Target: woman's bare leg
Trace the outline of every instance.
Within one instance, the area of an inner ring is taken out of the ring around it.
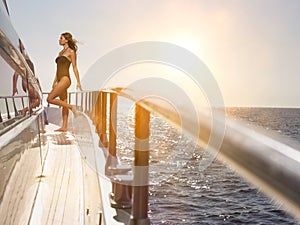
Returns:
[[[67,89],[70,85],[70,81],[68,77],[63,77],[59,82],[52,90],[49,94],[47,100],[48,103],[60,106],[62,107],[62,124],[61,128],[60,128],[55,131],[60,131],[64,132],[67,131],[68,123],[68,119],[69,109],[72,109],[73,106],[67,103]],[[56,99],[59,95],[60,99]]]
[[[66,132],[68,128],[68,118],[69,112],[68,108],[62,107],[62,126],[58,129],[54,131],[57,131]],[[67,99],[62,100],[61,98],[62,101],[67,102]]]
[[[66,76],[65,76],[61,78],[61,79],[53,89],[52,89],[47,98],[47,101],[48,103],[63,107],[67,108],[68,109],[72,109],[72,105],[68,104],[67,101],[64,101],[60,99],[57,99],[57,97],[61,95],[61,94],[65,92],[70,85],[71,84],[70,79]]]
[[[61,129],[64,131],[67,131],[68,125],[68,118],[69,112],[68,108],[63,107],[62,110],[62,125]],[[65,101],[67,104],[67,99],[64,99],[66,100],[62,100]]]

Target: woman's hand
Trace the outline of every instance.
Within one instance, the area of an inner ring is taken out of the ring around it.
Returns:
[[[54,83],[53,81],[52,89],[54,89],[54,88],[57,84],[56,80]]]
[[[83,91],[80,83],[77,83],[76,89],[80,89],[78,90]]]
[[[17,87],[14,87],[13,90],[12,96],[13,96],[17,93],[18,95],[18,91]]]

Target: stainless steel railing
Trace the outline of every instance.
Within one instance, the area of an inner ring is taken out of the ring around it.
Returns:
[[[22,103],[23,109],[24,107],[24,98],[27,98],[27,96],[0,96],[0,101],[3,100],[4,102],[6,111],[7,119],[11,119],[11,117],[12,109],[11,111],[9,105],[9,101],[11,101],[11,105],[13,106],[14,116],[15,116],[19,115],[19,111],[17,109],[15,99],[20,99]],[[3,119],[1,115],[0,122],[3,122]],[[2,113],[1,114],[2,116]]]
[[[29,96],[0,96],[0,107],[1,105],[0,112],[0,135],[11,129],[25,119],[31,116],[31,114],[38,110],[42,109],[42,105],[40,105],[34,109],[30,109]],[[22,115],[22,110],[27,107],[28,109],[28,113]]]
[[[24,99],[28,98],[26,97],[28,96],[0,96],[0,104],[2,107],[0,111],[0,134],[1,134],[10,127],[16,122],[21,119],[22,119],[21,112],[21,110],[25,107],[24,103]],[[21,103],[20,107],[17,107],[16,102],[16,100],[20,100],[22,102]]]
[[[150,221],[148,217],[148,183],[149,149],[149,134],[150,112],[137,103],[135,115],[136,119],[135,134],[136,138],[135,143],[135,157],[133,169],[125,166],[121,167],[112,162],[117,161],[112,159],[117,157],[117,135],[116,131],[117,121],[117,111],[118,93],[114,90],[102,90],[104,91],[82,92],[69,92],[69,102],[75,104],[80,110],[88,115],[93,122],[99,137],[101,147],[107,147],[109,153],[106,164],[106,175],[110,178],[112,183],[111,206],[120,209],[132,208],[131,213],[131,223],[136,224],[150,224]],[[134,176],[132,177],[125,174],[131,170],[133,170]],[[137,168],[147,168],[141,174]],[[125,196],[121,195],[126,192],[133,192]],[[137,177],[143,177],[143,179],[137,178]]]
[[[224,137],[222,144],[219,149],[209,148],[212,152],[218,150],[218,158],[223,159],[243,177],[255,185],[267,195],[271,198],[276,200],[282,204],[286,210],[299,219],[300,211],[300,147],[297,145],[292,146],[285,144],[283,140],[278,140],[272,137],[233,121],[227,119],[226,124],[226,130],[224,134],[216,134]],[[116,90],[105,90],[90,92],[69,93],[69,99],[76,103],[92,120],[95,126],[101,142],[102,146],[108,147],[110,155],[116,156],[116,129],[115,129],[117,117],[117,102],[118,96],[126,97],[136,102],[136,117],[135,132],[136,140],[135,155],[136,157],[134,166],[148,166],[147,159],[149,153],[147,150],[147,141],[141,145],[138,140],[142,138],[144,140],[148,138],[149,121],[148,117],[149,113],[153,113],[168,121],[173,125],[180,126],[178,118],[170,116],[173,112],[154,102],[145,100],[135,99],[129,90],[114,89]],[[148,175],[145,175],[145,179],[139,185],[133,184],[132,215],[133,220],[148,223],[147,214],[147,201],[143,207],[136,202],[134,198],[140,198],[147,199],[147,185],[141,185],[147,183]],[[197,136],[193,135],[192,129],[195,124],[191,120],[191,124],[182,128],[184,132],[190,135],[200,144],[207,143],[208,138],[206,134]],[[205,133],[209,133],[210,128],[208,124],[203,124]],[[222,120],[217,118],[215,123],[222,123]],[[181,115],[183,118],[189,120],[188,115]],[[199,112],[200,116],[206,117],[206,114]]]

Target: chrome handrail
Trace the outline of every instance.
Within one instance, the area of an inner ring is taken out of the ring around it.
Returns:
[[[7,119],[11,119],[11,110],[9,108],[9,104],[8,100],[11,99],[14,110],[15,117],[17,117],[20,113],[20,111],[21,109],[18,110],[15,102],[15,99],[21,99],[23,108],[24,108],[24,98],[28,98],[28,96],[0,96],[0,100],[4,98],[5,104]],[[0,113],[0,122],[3,122],[3,117],[2,119],[1,111]]]
[[[224,160],[228,165],[236,170],[240,175],[263,191],[266,195],[282,204],[286,210],[299,220],[300,210],[300,157],[299,144],[294,143],[293,145],[284,143],[287,140],[281,137],[279,138],[266,134],[262,131],[255,128],[247,127],[241,123],[227,119],[226,122],[226,130],[223,141],[220,149],[209,149],[213,151],[218,150],[218,158]],[[137,99],[129,91],[117,89],[110,89],[91,92],[93,97],[87,92],[73,92],[69,93],[69,100],[73,94],[79,103],[78,98],[79,94],[84,98],[92,101],[92,108],[88,108],[88,104],[81,105],[82,111],[85,111],[93,121],[103,146],[108,146],[112,155],[115,155],[115,134],[106,134],[106,124],[107,96],[120,96],[128,98],[136,102],[137,105],[143,108],[148,112],[153,113],[159,116],[169,122],[174,126],[180,126],[178,119],[168,116],[174,113],[165,108],[150,101]],[[185,133],[191,135],[200,145],[207,141],[207,135],[193,136],[192,127],[194,123],[190,126],[186,126],[182,128]],[[204,124],[204,130],[210,130],[209,124]],[[208,117],[205,113],[199,112],[199,116]],[[107,144],[107,135],[111,136]],[[117,124],[114,120],[109,122]],[[222,121],[217,118],[216,122]]]
[[[29,96],[25,95],[21,95],[17,96],[0,96],[0,101],[4,99],[6,112],[5,113],[0,111],[0,135],[4,134],[6,132],[14,127],[22,121],[27,118],[31,116],[32,113],[41,109],[42,105],[34,109],[29,109],[29,114],[23,115],[22,114],[22,110],[26,107],[30,108],[29,100]],[[22,102],[20,104],[16,104],[16,99],[18,99]],[[24,99],[27,100],[27,104],[24,103]]]

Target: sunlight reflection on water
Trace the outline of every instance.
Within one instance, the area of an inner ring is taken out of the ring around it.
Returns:
[[[280,223],[289,224],[298,224],[293,218],[288,215],[255,188],[239,177],[236,173],[219,161],[215,160],[206,170],[201,172],[197,169],[200,160],[205,160],[205,156],[200,148],[196,147],[194,142],[190,139],[182,134],[178,133],[165,122],[156,117],[151,116],[151,132],[150,144],[151,148],[149,202],[149,216],[153,224],[231,224],[235,223],[246,224],[255,224],[259,223],[266,224],[276,224]],[[296,126],[297,121],[296,117],[300,114],[300,110],[296,110],[254,109],[243,109],[233,108],[228,110],[228,115],[238,120],[249,121],[247,122],[280,131],[287,135],[298,138],[300,134],[298,126]],[[122,146],[120,152],[122,159],[128,162],[133,160],[133,128],[128,129],[120,129],[120,138],[128,141],[124,142],[120,141]],[[128,123],[132,123],[132,114],[126,115],[123,114],[122,122],[123,127]],[[181,139],[181,146],[174,149],[174,145],[178,145],[178,139]],[[286,126],[288,122],[290,126]]]

